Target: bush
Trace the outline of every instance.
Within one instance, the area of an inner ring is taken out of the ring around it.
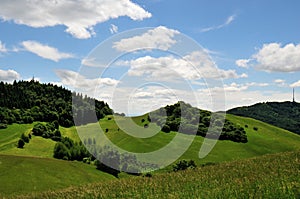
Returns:
[[[196,168],[196,164],[195,164],[194,160],[181,160],[174,165],[173,166],[173,171],[177,171],[184,170],[191,168],[191,169]]]
[[[248,125],[246,123],[245,128],[248,128]]]
[[[17,148],[18,147],[19,148],[23,148],[25,144],[24,140],[20,139],[19,139]]]
[[[0,125],[0,129],[6,129],[7,127],[7,125],[2,123]]]
[[[145,119],[142,119],[141,122],[144,123],[145,121]]]
[[[41,136],[47,131],[47,127],[43,124],[42,123],[38,123],[36,124],[35,124],[32,130],[33,134],[33,135],[37,136]]]
[[[69,150],[63,143],[60,142],[56,143],[56,144],[54,148],[54,153],[53,157],[59,159],[69,160],[71,155]]]
[[[164,125],[161,130],[166,133],[169,133],[171,130],[169,126],[168,125]]]
[[[253,130],[258,131],[258,128],[257,127],[253,127]]]
[[[20,140],[21,138],[24,142],[29,143],[29,137],[27,136],[23,133],[23,135],[22,133]]]

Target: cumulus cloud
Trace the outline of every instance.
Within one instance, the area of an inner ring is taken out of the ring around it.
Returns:
[[[252,60],[250,59],[238,59],[240,60],[236,60],[236,62],[235,62],[237,66],[244,68],[248,68],[248,63]]]
[[[56,75],[60,78],[63,85],[69,86],[75,89],[93,89],[98,86],[115,86],[117,83],[118,85],[118,80],[113,79],[109,78],[103,78],[89,79],[78,73],[73,71],[67,70],[57,70],[56,73]]]
[[[262,70],[272,72],[274,71],[279,72],[293,72],[300,71],[300,44],[296,45],[295,45],[291,43],[284,46],[278,43],[271,43],[269,44],[264,44],[263,46],[253,57],[257,62],[256,68],[260,70]]]
[[[5,46],[6,45],[1,42],[3,41],[0,41],[0,53],[8,52],[7,51],[7,50]]]
[[[51,47],[47,45],[42,44],[36,41],[23,41],[21,44],[26,50],[39,56],[43,58],[51,60],[57,62],[62,59],[66,59],[75,57],[72,54],[59,52],[56,48]]]
[[[151,17],[151,13],[147,12],[143,8],[129,0],[96,0],[92,1],[80,0],[47,0],[43,1],[37,0],[2,0],[0,4],[0,18],[5,21],[12,21],[17,24],[21,24],[37,28],[54,26],[58,25],[62,25],[66,26],[66,32],[77,38],[82,39],[90,38],[93,34],[93,28],[96,24],[120,17],[126,16],[134,20],[142,20]]]
[[[300,80],[298,81],[291,84],[290,83],[290,87],[294,88],[295,87],[300,87]]]
[[[21,77],[19,73],[15,71],[10,69],[8,70],[1,70],[0,68],[0,81],[9,82],[11,81],[20,79],[20,77]]]
[[[113,24],[111,24],[110,30],[111,34],[117,33],[118,31],[118,26],[117,26]]]
[[[227,26],[233,22],[235,20],[236,16],[237,15],[232,15],[230,16],[229,16],[223,24],[215,26],[213,26],[201,29],[200,32],[206,32],[214,30],[220,29]]]
[[[159,57],[145,56],[133,60],[122,62],[130,67],[128,74],[132,76],[139,76],[148,75],[154,78],[162,80],[168,80],[173,79],[182,78],[190,80],[195,80],[203,78],[214,78],[212,79],[222,78],[226,79],[230,78],[234,78],[245,77],[245,73],[240,76],[233,70],[228,70],[218,69],[207,54],[206,52],[196,51],[181,58],[178,58],[173,56]]]
[[[120,41],[114,43],[113,48],[114,48],[119,51],[126,52],[128,52],[136,50],[148,48],[152,48],[164,50],[168,50],[170,47],[176,43],[176,40],[174,39],[175,35],[179,34],[180,32],[176,30],[170,29],[167,28],[163,26],[160,26],[153,29],[152,29],[141,35],[132,37],[130,38],[121,39]]]

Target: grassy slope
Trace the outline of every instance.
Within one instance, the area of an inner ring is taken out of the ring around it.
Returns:
[[[26,192],[34,191],[35,184],[39,185],[35,187],[37,191],[48,189],[50,187],[57,189],[71,185],[75,185],[89,182],[86,178],[85,174],[94,175],[100,175],[89,178],[94,181],[98,181],[106,178],[104,174],[96,170],[94,166],[91,166],[80,163],[54,160],[29,158],[24,161],[14,156],[1,156],[0,172],[2,176],[0,177],[1,185],[5,184],[4,188],[8,194],[17,190]],[[248,125],[247,132],[249,142],[245,144],[228,141],[219,141],[211,153],[203,159],[198,159],[198,152],[203,142],[204,138],[197,136],[188,151],[181,157],[185,159],[195,159],[198,165],[210,162],[219,162],[243,159],[265,154],[297,150],[300,150],[300,136],[287,131],[250,118],[245,118],[231,115],[227,115],[228,119],[243,126]],[[24,149],[16,149],[16,143],[22,132],[29,132],[33,125],[20,125],[14,124],[4,130],[0,130],[0,154],[14,154],[32,156],[52,157],[52,153],[54,145],[53,141],[37,137],[33,137],[28,145],[27,143]],[[130,151],[141,152],[146,152],[158,149],[164,146],[173,139],[176,134],[175,132],[167,133],[159,132],[152,137],[144,139],[142,138],[134,138],[122,132],[115,123],[114,119],[110,120],[105,118],[99,122],[103,129],[108,128],[108,132],[106,134],[114,143],[123,148]],[[61,131],[64,136],[68,135],[75,140],[79,140],[75,127],[70,128],[61,128]],[[89,125],[78,127],[85,130],[86,135],[97,128],[98,124],[89,124]],[[117,120],[125,125],[126,130],[133,130],[131,126],[126,124],[130,118],[126,118],[116,117]],[[152,130],[157,130],[157,126],[149,124],[151,127],[135,133],[148,133]],[[21,184],[16,182],[22,178],[16,176],[24,174],[20,170],[31,168],[29,173],[24,172],[25,178],[21,180]],[[138,124],[142,126],[141,119],[147,116],[132,118]],[[11,171],[7,172],[9,165],[18,165]],[[66,178],[58,182],[58,178],[62,176]],[[258,131],[253,130],[253,126],[258,127]],[[7,162],[7,166],[3,167],[3,162]],[[73,181],[71,175],[77,175]],[[83,171],[80,173],[76,169]],[[49,175],[45,171],[50,172]]]
[[[7,129],[0,129],[0,196],[15,193],[29,193],[35,191],[41,191],[59,189],[74,185],[80,185],[97,181],[98,182],[103,180],[114,179],[114,177],[108,174],[96,170],[94,166],[78,162],[71,162],[52,159],[55,142],[50,139],[45,139],[41,137],[33,136],[29,143],[26,143],[23,149],[16,148],[16,145],[22,133],[29,133],[31,130],[34,124],[12,124],[14,125],[9,125]],[[76,132],[74,127],[69,129],[62,128],[64,136],[71,135]],[[78,139],[78,135],[74,136],[73,137]]]
[[[202,167],[191,170],[173,173],[156,174],[151,178],[137,177],[102,183],[95,183],[88,185],[79,187],[75,187],[53,192],[53,191],[26,196],[30,198],[125,198],[300,198],[300,151],[296,152],[287,152],[279,154],[266,155],[251,159],[237,161],[215,165]]]
[[[55,190],[65,188],[69,186],[83,185],[87,183],[98,182],[104,180],[110,180],[115,178],[108,174],[96,170],[94,166],[85,164],[78,162],[71,162],[60,160],[45,158],[28,157],[4,155],[0,155],[0,199],[2,194],[2,196],[14,194],[37,192],[49,190]]]
[[[283,152],[287,151],[300,150],[300,136],[297,135],[290,132],[273,126],[253,119],[230,115],[226,115],[228,119],[243,126],[248,125],[248,128],[245,128],[249,142],[245,144],[241,143],[235,143],[231,141],[218,141],[215,147],[209,155],[203,159],[199,160],[198,156],[199,150],[203,142],[204,138],[199,136],[197,136],[187,152],[181,157],[185,159],[194,159],[198,164],[202,164],[210,162],[216,162],[229,161],[253,157],[260,155],[271,153]],[[144,139],[140,138],[134,138],[124,133],[121,129],[119,132],[114,120],[108,120],[105,118],[99,122],[103,129],[108,128],[109,130],[106,134],[115,144],[126,150],[136,152],[145,152],[152,151],[164,146],[172,140],[176,134],[175,132],[167,133],[159,132],[153,137]],[[97,129],[98,124],[90,124],[87,126],[78,127],[83,128],[88,136],[90,130],[91,131]],[[146,119],[146,116],[132,118],[137,124],[141,125],[141,119]],[[254,126],[258,128],[258,131],[253,130]],[[125,118],[117,118],[121,122]],[[148,128],[156,128],[151,126]],[[130,127],[130,126],[127,127],[127,131]],[[143,133],[143,129],[142,131],[139,133]],[[187,138],[189,135],[185,135]]]

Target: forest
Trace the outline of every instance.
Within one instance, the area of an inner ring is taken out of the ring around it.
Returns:
[[[235,108],[228,111],[228,113],[240,116],[248,117],[256,119],[279,127],[288,130],[297,134],[300,134],[300,104],[296,102],[290,102],[273,102],[259,103],[251,106],[247,106]]]
[[[79,125],[95,122],[107,115],[113,114],[113,110],[109,107],[107,103],[70,91],[62,87],[48,83],[49,84],[42,84],[33,79],[30,81],[14,81],[12,84],[0,82],[1,97],[0,98],[0,128],[5,128],[7,124],[18,123],[31,123],[35,121],[48,122],[58,121],[59,125],[66,127],[72,127],[74,124]]]
[[[213,117],[210,111],[203,110],[193,107],[189,104],[179,100],[176,104],[167,106],[150,113],[150,120],[160,126],[164,132],[168,133],[172,131],[188,134],[195,132],[196,135],[223,140],[230,140],[236,142],[246,143],[248,141],[246,133],[243,127],[237,125],[224,118],[224,114],[215,113]]]

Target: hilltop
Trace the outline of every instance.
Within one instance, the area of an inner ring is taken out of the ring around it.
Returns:
[[[11,84],[0,82],[0,89],[1,93],[0,102],[0,128],[5,128],[7,124],[17,123],[22,124],[29,124],[35,121],[51,122],[56,121],[62,126],[69,127],[74,125],[74,115],[76,120],[76,124],[86,124],[91,122],[95,122],[105,116],[113,113],[112,109],[105,102],[101,101],[69,91],[61,86],[54,85],[49,83],[46,85],[34,80],[30,81],[15,81]],[[97,118],[90,118],[91,113],[95,113]]]
[[[273,125],[290,131],[300,135],[300,103],[294,102],[290,102],[274,102],[258,103],[254,105],[250,106],[238,107],[227,111],[227,113],[233,114],[235,115],[253,118]]]

